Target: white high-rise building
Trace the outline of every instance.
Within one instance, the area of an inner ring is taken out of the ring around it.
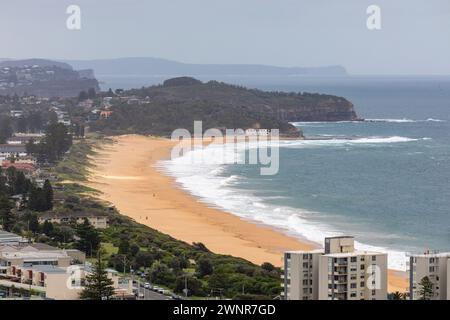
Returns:
[[[303,251],[293,251],[285,252],[284,285],[284,298],[289,300],[387,300],[387,254],[383,253],[354,250],[354,237],[344,236],[325,238],[325,250]]]
[[[428,277],[432,285],[432,300],[450,300],[450,252],[445,253],[427,253],[416,255],[411,255],[409,262],[410,290],[410,299],[414,300],[418,300],[422,298],[420,292],[422,290],[420,283],[424,277]]]

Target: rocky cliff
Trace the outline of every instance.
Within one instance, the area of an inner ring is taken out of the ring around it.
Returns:
[[[86,91],[92,88],[97,91],[101,90],[92,70],[74,71],[71,66],[63,63],[50,61],[51,60],[31,59],[32,60],[7,61],[0,63],[0,95],[22,95],[27,94],[42,97],[75,97],[82,91]]]

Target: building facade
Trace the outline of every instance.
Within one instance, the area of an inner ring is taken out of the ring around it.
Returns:
[[[285,253],[284,286],[284,298],[289,300],[387,300],[387,254],[383,253],[354,250],[354,237],[333,237],[325,239],[325,249],[310,251],[291,251]]]
[[[422,299],[420,292],[422,288],[420,284],[423,278],[428,277],[432,285],[432,300],[450,300],[450,252],[444,253],[427,253],[410,256],[409,263],[410,291],[410,299],[414,300],[418,300]]]

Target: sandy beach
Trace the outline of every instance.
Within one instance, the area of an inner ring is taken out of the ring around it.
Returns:
[[[167,139],[132,135],[127,135],[114,138],[114,143],[102,145],[96,156],[91,159],[93,166],[88,184],[101,192],[100,198],[115,205],[119,211],[137,221],[188,243],[202,242],[213,252],[241,257],[258,264],[269,262],[277,266],[283,266],[282,252],[288,250],[307,250],[318,248],[315,244],[285,235],[280,231],[256,223],[250,222],[216,208],[209,207],[177,186],[173,178],[162,173],[156,165],[160,160],[168,159],[174,142]],[[389,291],[405,291],[407,287],[406,273],[389,270]]]

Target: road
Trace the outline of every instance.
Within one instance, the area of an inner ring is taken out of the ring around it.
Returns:
[[[144,286],[141,286],[139,290],[139,293],[144,293],[144,298],[138,298],[138,300],[172,300],[172,297],[169,297],[151,290],[149,289],[144,288]]]

